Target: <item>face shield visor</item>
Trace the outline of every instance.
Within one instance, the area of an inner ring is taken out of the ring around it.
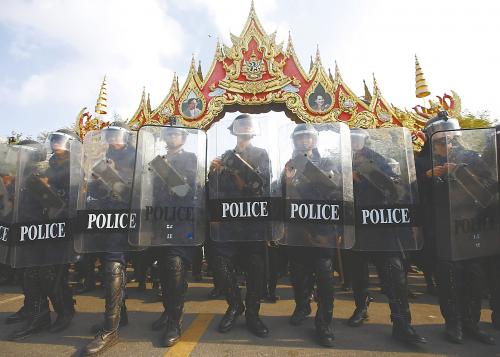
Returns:
[[[110,126],[102,130],[101,136],[102,142],[106,143],[110,145],[126,145],[130,135],[130,133],[126,128]]]
[[[252,137],[255,136],[260,135],[260,127],[257,121],[251,117],[241,118],[243,119],[234,120],[232,124],[229,128],[232,134],[238,136],[248,136]]]
[[[75,138],[68,134],[59,132],[55,132],[50,134],[47,138],[46,145],[49,152],[64,151],[69,151],[70,149],[70,142],[75,139]]]

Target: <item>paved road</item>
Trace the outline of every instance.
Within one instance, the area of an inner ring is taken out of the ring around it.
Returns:
[[[337,292],[334,313],[335,317],[336,347],[328,350],[314,344],[314,320],[312,316],[300,328],[289,325],[288,318],[293,310],[292,292],[287,279],[283,279],[284,284],[278,286],[278,292],[282,299],[277,304],[263,303],[261,311],[265,322],[270,328],[270,336],[264,339],[252,336],[244,327],[244,318],[240,318],[234,330],[227,334],[221,334],[216,331],[217,323],[227,307],[223,300],[206,300],[211,287],[209,278],[201,283],[190,283],[183,326],[184,332],[182,341],[170,349],[159,347],[159,333],[150,330],[150,323],[158,317],[163,308],[151,289],[143,293],[138,292],[134,283],[129,284],[127,304],[130,324],[121,331],[121,342],[102,356],[182,356],[205,357],[236,356],[240,357],[273,356],[395,356],[439,355],[456,356],[500,356],[500,331],[494,330],[489,325],[489,310],[483,309],[481,326],[496,337],[499,346],[486,346],[472,340],[467,340],[465,345],[452,345],[443,339],[443,321],[434,297],[422,294],[424,289],[423,280],[420,276],[411,276],[412,288],[418,295],[412,302],[413,322],[419,332],[430,340],[428,344],[417,347],[410,347],[393,340],[390,335],[391,327],[386,299],[375,287],[373,294],[377,300],[369,306],[370,320],[361,328],[350,328],[344,324],[353,309],[351,292]],[[59,334],[42,333],[19,343],[5,341],[5,337],[18,326],[0,324],[0,356],[78,356],[78,352],[91,338],[89,330],[92,324],[102,319],[103,301],[101,297],[103,290],[99,289],[94,292],[77,296],[77,313],[70,328]],[[12,287],[0,287],[0,321],[20,307],[23,301],[19,289]]]

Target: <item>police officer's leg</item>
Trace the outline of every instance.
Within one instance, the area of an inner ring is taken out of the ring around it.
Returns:
[[[57,315],[57,319],[50,328],[50,332],[58,332],[67,328],[71,322],[75,312],[73,296],[72,291],[68,284],[68,269],[67,265],[54,265],[54,266],[40,267],[40,278],[41,284],[44,294],[48,296]]]
[[[169,347],[173,345],[179,340],[181,333],[181,323],[186,292],[188,285],[186,279],[186,263],[181,256],[168,254],[165,258],[166,262],[166,297],[165,295],[167,318],[166,326],[162,338],[162,342],[163,346]]]
[[[51,322],[50,317],[50,313],[47,296],[44,294],[40,284],[40,267],[31,267],[25,269],[23,279],[27,303],[28,317],[24,326],[9,336],[8,340],[20,340],[49,327]]]
[[[99,331],[94,340],[85,347],[83,351],[83,355],[88,356],[95,355],[102,352],[114,345],[118,342],[118,328],[120,324],[120,316],[124,302],[125,288],[126,281],[125,276],[125,258],[123,254],[117,254],[107,253],[102,260],[104,264],[105,303],[104,323],[100,332]]]
[[[457,343],[463,343],[462,319],[460,306],[462,298],[461,294],[464,290],[464,272],[462,263],[449,261],[439,260],[437,267],[437,276],[439,283],[439,301],[441,313],[445,321],[445,336],[450,342]]]
[[[217,329],[221,332],[227,332],[232,329],[238,317],[246,310],[242,300],[240,290],[238,285],[232,258],[235,253],[234,243],[217,243],[213,242],[213,264],[214,274],[217,281],[218,288],[222,291],[228,304],[227,310],[220,322]]]
[[[23,306],[17,311],[14,313],[8,316],[5,321],[6,324],[12,324],[24,321],[28,318],[29,314],[29,306],[28,297],[24,284],[24,270],[22,269],[17,269],[17,273],[19,273],[21,278],[21,284],[24,296]]]
[[[368,297],[369,277],[367,254],[359,251],[346,251],[345,256],[348,268],[350,272],[352,288],[356,307],[352,315],[348,320],[348,325],[352,327],[360,327],[368,317],[367,311],[369,303]]]
[[[265,242],[258,242],[254,243],[248,243],[250,250],[245,248],[246,244],[242,246],[243,251],[250,251],[247,273],[246,307],[245,315],[247,328],[256,335],[260,337],[264,337],[268,335],[269,331],[259,317],[260,305],[260,301],[263,296],[263,290],[265,278]]]
[[[393,323],[393,329],[392,333],[393,337],[401,341],[411,343],[425,343],[426,339],[418,335],[411,325],[411,315],[409,307],[407,290],[408,292],[406,271],[401,257],[399,253],[378,253],[373,255],[375,264],[378,265],[378,269],[383,272],[382,277],[391,312],[391,320]]]
[[[167,289],[167,269],[168,271],[167,263],[166,254],[167,256],[166,249],[168,248],[161,248],[161,252],[159,258],[158,257],[159,263],[159,273],[161,292],[162,304],[164,309],[160,317],[152,323],[152,330],[157,331],[164,329],[166,326],[168,316],[167,311],[167,302],[166,298],[168,294]]]
[[[461,295],[464,296],[464,302],[462,306],[462,316],[463,332],[483,343],[492,345],[496,344],[494,338],[478,327],[481,311],[482,294],[484,287],[484,271],[481,259],[473,259],[464,262],[464,270],[465,288]]]
[[[294,294],[295,304],[295,309],[290,319],[290,323],[295,326],[300,325],[307,317],[311,313],[310,298],[310,291],[309,282],[310,278],[313,274],[312,267],[304,258],[304,249],[297,247],[287,247],[290,265],[290,274],[292,286]]]
[[[332,257],[318,257],[314,262],[315,272],[318,291],[318,307],[315,319],[315,323],[316,331],[320,344],[327,347],[333,347],[334,337],[332,322],[333,314],[334,292],[333,261]]]

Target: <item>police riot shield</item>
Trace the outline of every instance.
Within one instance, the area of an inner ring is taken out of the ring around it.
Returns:
[[[1,143],[0,146],[0,263],[5,264],[11,264],[8,260],[9,244],[9,232],[13,223],[14,215],[15,189],[17,170],[18,172],[18,156],[19,150],[11,145]]]
[[[364,251],[394,251],[417,250],[421,249],[423,245],[423,237],[418,206],[418,192],[411,135],[407,128],[396,127],[392,128],[366,129],[351,129],[351,136],[353,180],[355,209],[356,241],[353,249]]]
[[[66,264],[74,261],[75,257],[73,246],[73,238],[74,222],[76,215],[76,201],[80,178],[70,175],[70,171],[77,171],[81,163],[81,143],[75,139],[68,143],[67,150],[48,150],[43,146],[37,148],[19,145],[19,161],[15,194],[14,215],[14,224],[10,232],[10,265],[15,268],[62,264]]]
[[[352,176],[350,134],[348,125],[341,123],[327,124],[291,124],[280,128],[279,137],[281,178],[284,203],[283,211],[284,233],[280,241],[282,245],[350,249],[354,244],[354,210]]]
[[[137,228],[129,233],[129,243],[135,246],[190,246],[201,245],[205,237],[206,223],[204,203],[205,199],[206,134],[203,130],[169,126],[144,126],[139,130],[137,144],[137,152],[132,193],[131,211],[137,213]]]
[[[117,128],[121,137],[115,138],[112,130],[108,129],[88,132],[83,140],[83,161],[82,165],[83,181],[78,194],[77,217],[78,230],[75,239],[75,250],[79,253],[108,252],[120,252],[138,250],[139,248],[131,246],[128,241],[129,229],[136,229],[138,216],[130,211],[132,186],[136,149],[136,133],[121,128]]]
[[[433,175],[433,195],[436,236],[437,242],[437,254],[442,259],[455,261],[500,254],[498,171],[497,150],[495,136],[495,128],[486,128],[482,129],[466,129],[436,132],[431,136]]]
[[[208,163],[209,167],[208,180],[208,212],[210,227],[210,236],[212,240],[221,242],[236,241],[272,241],[277,224],[281,224],[280,201],[280,183],[275,180],[279,175],[279,168],[277,154],[277,141],[270,136],[277,131],[272,122],[263,116],[253,117],[243,113],[233,120],[222,120],[214,125],[208,132]]]

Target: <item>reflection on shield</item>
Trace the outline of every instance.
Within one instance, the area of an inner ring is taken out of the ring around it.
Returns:
[[[444,166],[446,169],[443,176],[433,176],[433,198],[436,221],[435,225],[437,242],[437,254],[443,259],[455,261],[495,255],[500,253],[498,174],[497,150],[495,136],[495,128],[467,129],[437,132],[431,137],[432,149],[432,161],[433,167]]]
[[[144,247],[157,246],[194,246],[203,244],[206,234],[205,194],[206,168],[206,134],[203,130],[168,126],[143,126],[138,133],[137,155],[132,192],[131,211],[138,213],[138,229],[129,232],[129,241],[131,245]]]
[[[279,227],[281,223],[279,208],[279,198],[281,194],[277,153],[279,143],[271,137],[276,130],[275,124],[283,120],[288,123],[288,118],[281,116],[277,121],[271,120],[265,115],[250,116],[245,114],[232,116],[227,119],[221,120],[208,131],[208,146],[210,164],[208,196],[209,200],[208,204],[211,240],[222,242],[237,241],[267,241],[276,239],[282,231]]]
[[[9,232],[10,248],[9,258],[11,266],[17,268],[69,263],[74,261],[75,255],[73,248],[73,222],[76,216],[76,199],[78,190],[81,183],[81,176],[71,176],[71,171],[82,172],[77,169],[81,164],[81,143],[75,140],[68,142],[69,150],[65,151],[56,158],[56,153],[49,154],[45,159],[40,161],[41,157],[37,158],[32,153],[22,149],[19,153],[19,164],[17,172],[13,214],[14,224]]]
[[[405,128],[394,128],[360,129],[351,129],[352,147],[352,160],[356,225],[356,242],[353,249],[363,251],[394,251],[419,250],[424,246],[418,207],[418,193],[413,152],[410,132]]]
[[[279,131],[279,138],[282,193],[284,201],[284,231],[280,241],[282,245],[295,246],[349,249],[354,245],[353,191],[352,186],[351,152],[349,128],[343,123],[327,124],[292,124],[281,127]]]
[[[136,150],[134,145],[135,141],[135,134],[131,133],[127,141],[122,145],[116,145],[108,144],[106,132],[100,131],[92,131],[86,134],[83,144],[84,157],[82,167],[83,183],[78,195],[78,230],[75,235],[74,246],[77,253],[119,252],[136,250],[140,249],[132,246],[128,243],[128,230],[136,226],[136,215],[130,211],[131,193]]]

